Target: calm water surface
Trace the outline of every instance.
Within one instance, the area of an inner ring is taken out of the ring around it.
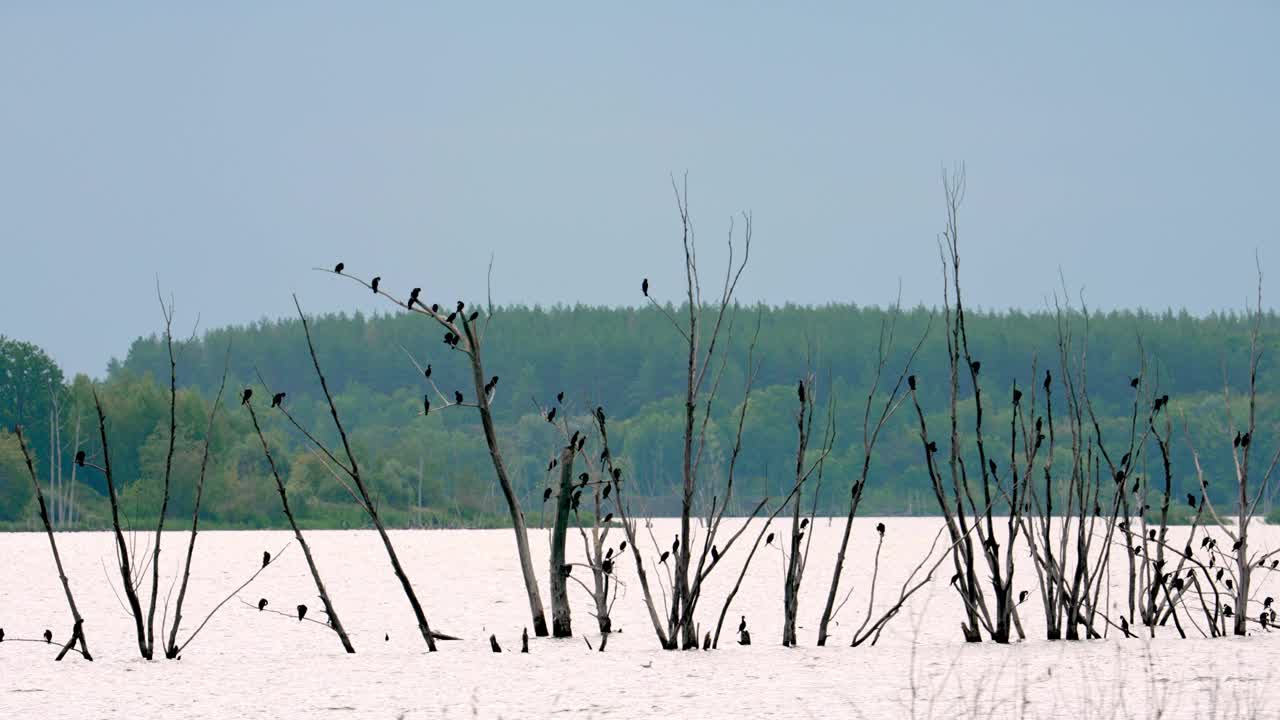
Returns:
[[[1031,592],[1021,616],[1029,639],[1010,646],[962,644],[958,600],[945,584],[953,571],[944,563],[930,587],[916,595],[875,647],[849,648],[852,632],[866,613],[878,518],[858,519],[842,587],[853,589],[828,648],[813,646],[842,521],[817,520],[802,593],[799,648],[780,647],[783,556],[773,547],[759,553],[728,616],[720,649],[712,653],[659,651],[627,553],[618,573],[626,585],[614,608],[614,633],[605,653],[591,652],[582,637],[565,640],[534,639],[530,655],[519,654],[519,635],[530,619],[510,530],[396,531],[392,537],[435,629],[464,638],[428,655],[376,534],[366,531],[308,532],[320,570],[358,653],[349,657],[325,627],[254,610],[235,598],[220,611],[177,662],[138,660],[131,621],[117,596],[111,534],[69,533],[57,536],[97,662],[52,662],[57,649],[34,643],[0,643],[0,716],[18,718],[202,718],[669,717],[860,717],[1143,718],[1276,717],[1280,710],[1272,669],[1280,660],[1280,635],[1263,632],[1241,639],[1179,639],[1171,626],[1152,640],[1045,642],[1031,561],[1020,566],[1017,587]],[[274,609],[321,608],[300,550],[286,531],[206,532],[199,536],[183,625],[185,637],[215,605],[258,568],[263,550],[284,554],[239,596],[248,603],[266,597]],[[43,533],[0,534],[0,623],[10,638],[38,638],[47,626],[64,639],[71,623]],[[884,608],[927,551],[940,525],[934,518],[889,518],[875,606]],[[699,621],[710,630],[746,553],[740,545],[721,564],[704,596]],[[186,534],[167,533],[161,561],[163,600],[185,554]],[[575,632],[600,645],[590,603],[583,589],[570,582]],[[534,530],[532,536],[544,602],[548,596],[546,531]],[[1280,545],[1278,529],[1260,525],[1250,545],[1261,551]],[[746,615],[755,644],[741,648],[732,640],[740,615]],[[657,519],[652,532],[668,548],[679,522]],[[1280,589],[1270,575],[1260,578],[1259,598]],[[576,533],[570,537],[570,554],[580,560],[584,548]],[[494,632],[507,652],[494,656],[486,639]],[[1122,595],[1117,588],[1108,604],[1118,608]],[[136,539],[140,552],[150,539],[141,532]]]

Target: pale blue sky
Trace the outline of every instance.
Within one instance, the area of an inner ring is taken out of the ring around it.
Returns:
[[[646,274],[660,297],[675,297],[682,267],[668,173],[687,172],[707,270],[715,265],[731,213],[753,211],[757,241],[742,297],[772,302],[885,304],[902,282],[905,301],[934,303],[940,295],[934,236],[941,225],[940,165],[964,160],[970,186],[962,226],[970,302],[987,307],[1041,308],[1063,272],[1097,307],[1187,308],[1197,312],[1241,306],[1251,284],[1255,248],[1272,271],[1267,289],[1280,292],[1280,235],[1274,209],[1280,194],[1280,4],[1271,2],[483,3],[84,3],[8,0],[0,5],[0,243],[3,247],[0,333],[42,344],[69,370],[101,374],[108,359],[159,325],[153,277],[177,294],[180,326],[201,315],[204,328],[290,314],[294,290],[310,311],[384,308],[357,287],[308,270],[340,260],[395,287],[423,286],[432,299],[478,298],[492,251],[496,302],[632,304]]]

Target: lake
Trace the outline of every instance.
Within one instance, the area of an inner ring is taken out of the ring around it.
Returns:
[[[876,606],[888,606],[906,575],[922,560],[941,524],[934,518],[866,518],[857,520],[842,588],[853,590],[827,648],[813,645],[843,520],[817,519],[801,597],[798,648],[781,647],[783,555],[773,546],[758,553],[725,623],[720,650],[672,653],[658,648],[627,551],[617,573],[626,585],[613,610],[615,630],[604,653],[590,651],[583,637],[600,647],[590,600],[582,588],[570,582],[575,635],[571,640],[532,639],[530,655],[517,652],[529,614],[510,530],[395,530],[392,537],[434,629],[461,637],[429,655],[377,536],[373,531],[317,531],[306,533],[324,580],[358,653],[348,656],[326,627],[266,613],[232,599],[177,661],[138,659],[132,622],[120,600],[111,533],[60,533],[57,540],[85,622],[93,664],[73,655],[55,664],[56,646],[0,642],[0,708],[7,717],[329,718],[606,717],[843,717],[1152,718],[1258,717],[1280,711],[1272,686],[1280,639],[1262,630],[1247,638],[1205,639],[1189,625],[1185,641],[1169,625],[1153,639],[1047,642],[1031,560],[1019,565],[1016,587],[1030,592],[1021,614],[1028,639],[1008,646],[962,643],[960,600],[946,584],[952,572],[949,560],[891,624],[877,646],[847,646],[866,609],[878,521],[887,523]],[[321,608],[300,549],[288,531],[201,532],[184,615],[184,638],[213,607],[260,566],[262,551],[287,551],[240,594],[243,601],[289,612],[299,603]],[[70,618],[44,533],[0,533],[0,624],[10,638],[37,638],[49,627],[59,641],[69,634]],[[703,629],[711,629],[748,548],[753,530],[725,558],[707,586],[698,614]],[[166,533],[162,563],[162,601],[185,556],[187,533]],[[547,532],[530,530],[544,603],[549,602]],[[1250,546],[1262,552],[1280,544],[1280,531],[1258,523]],[[658,542],[669,547],[679,521],[660,518],[652,524]],[[741,615],[746,615],[754,645],[740,647],[733,639]],[[1270,572],[1255,575],[1259,598],[1280,587]],[[570,559],[582,559],[583,544],[575,529],[569,536]],[[1123,595],[1117,571],[1108,607],[1119,608]],[[493,655],[487,642],[495,633],[505,652]],[[140,532],[135,539],[141,553],[154,535]]]

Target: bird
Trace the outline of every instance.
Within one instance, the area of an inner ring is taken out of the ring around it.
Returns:
[[[1251,440],[1251,433],[1246,432],[1241,436],[1240,447],[1243,449],[1249,447]]]
[[[740,624],[738,628],[739,633],[745,632],[747,628],[747,624],[745,618],[745,614],[741,618]]]
[[[678,536],[676,536],[673,542],[672,549],[672,554],[677,553],[680,545],[680,540]]]
[[[1128,637],[1130,636],[1128,619],[1121,615],[1120,622],[1120,627],[1125,636]]]
[[[406,307],[411,309],[416,302],[420,304],[419,297],[421,291],[421,287],[414,287],[411,291]]]
[[[876,526],[876,531],[882,536],[884,535],[886,528],[885,523],[879,522]]]
[[[981,362],[975,360],[970,363],[971,372],[975,375],[979,374],[981,366]]]
[[[1138,388],[1140,381],[1140,377],[1133,377],[1129,382],[1130,388]]]
[[[242,393],[242,405],[246,405],[252,396],[253,392],[251,388],[245,388]]]
[[[574,492],[571,501],[572,509],[577,510],[579,506],[582,492],[583,491],[579,490]]]
[[[544,490],[543,497],[543,501],[544,503],[549,500],[552,494],[552,487],[548,487]]]
[[[262,567],[266,567],[271,561],[271,555],[268,551],[264,551],[262,557]]]
[[[557,410],[553,406],[546,415],[546,420],[550,423],[554,423],[555,418]]]
[[[424,378],[429,379],[431,378],[433,372],[433,368],[431,364],[428,364],[424,371]]]
[[[548,462],[547,472],[549,472],[557,466],[558,462],[557,458],[553,458]]]
[[[622,473],[622,469],[619,467],[614,467],[612,471],[612,475],[615,482],[620,481]]]
[[[273,395],[271,406],[272,408],[279,407],[286,396],[286,392],[281,392]]]
[[[771,545],[772,542],[775,536],[775,533],[770,532],[772,533],[769,533],[765,541],[766,546],[767,545]]]
[[[385,633],[387,634],[384,634],[384,642],[389,642],[389,633]]]
[[[625,550],[627,546],[627,542],[625,540],[620,543],[619,550],[620,553],[624,551]]]
[[[1187,499],[1188,505],[1193,508],[1196,506],[1195,496],[1191,493],[1187,493]]]
[[[1043,425],[1043,417],[1037,417],[1035,421],[1035,429],[1037,433],[1041,432]]]
[[[581,473],[578,478],[581,485],[584,486],[589,482],[589,474],[585,472]]]
[[[334,268],[334,273],[341,274],[345,267],[344,263],[338,262]]]
[[[1018,603],[1020,604],[1024,602],[1028,595],[1028,591],[1024,590],[1019,592]]]
[[[562,404],[563,402],[564,397],[564,393],[565,392],[561,391],[557,393],[556,397],[557,403]]]
[[[465,302],[458,300],[456,306],[456,312],[461,313],[465,306]]]
[[[607,499],[611,493],[612,485],[606,485],[602,493],[602,499]]]
[[[928,453],[932,454],[937,453],[938,447],[935,441],[929,441],[926,447]]]
[[[429,415],[430,409],[430,395],[424,395],[423,407],[424,409],[424,416]]]
[[[664,551],[660,557],[659,564],[664,564],[670,556],[670,552]]]
[[[605,559],[607,560],[602,561],[601,566],[602,571],[607,574],[612,574],[614,568],[614,564],[612,560]]]
[[[802,529],[806,527],[809,521],[808,518],[804,518],[801,522],[799,527]]]
[[[798,382],[798,397],[801,404],[805,403],[806,399],[806,395],[805,388],[803,380]]]
[[[646,297],[648,297],[649,291],[649,281],[646,277],[642,281],[642,294]]]
[[[459,391],[455,390],[454,396],[455,398],[455,404],[459,404],[463,403],[464,397],[463,399],[463,394]]]
[[[1019,404],[1023,394],[1022,391],[1015,388],[1012,394],[1012,400],[1015,405]]]
[[[718,561],[719,557],[719,552],[717,547],[714,544],[711,549],[711,554],[713,561]]]
[[[712,645],[712,640],[711,635],[709,631],[707,631],[704,636],[703,647],[701,648],[705,651],[711,650]]]
[[[490,639],[489,638],[492,652],[497,653],[501,653],[502,651],[501,647],[496,639],[496,635],[491,634]]]
[[[75,465],[82,467],[85,465],[85,451],[79,449],[75,456]]]
[[[299,604],[297,607],[297,612],[298,620],[301,622],[304,618],[307,612],[307,606],[304,604]]]
[[[910,374],[907,379],[909,389],[912,391],[916,391],[916,376]]]
[[[44,639],[46,643],[51,643],[53,635],[49,629],[46,629],[43,634]]]
[[[740,645],[748,646],[751,645],[751,637],[749,631],[743,630],[740,634],[739,641],[738,641]]]
[[[606,551],[605,559],[607,560],[611,559],[614,554],[615,550],[613,548],[609,548],[607,552]]]
[[[430,307],[431,312],[434,314],[439,312],[439,305],[435,303],[433,303]]]
[[[381,276],[375,276],[370,283],[372,291],[376,294],[381,280]]]
[[[1264,599],[1264,608],[1269,608],[1274,601],[1274,597],[1269,596]]]
[[[1044,388],[1047,392],[1050,388],[1052,381],[1051,371],[1046,370],[1045,377],[1043,384]]]
[[[468,318],[468,322],[474,322],[478,319],[479,315],[479,311],[473,311]]]
[[[1127,466],[1131,457],[1130,453],[1126,452],[1121,459],[1121,466]]]
[[[521,652],[526,654],[529,652],[528,645],[528,636],[527,627],[522,630],[522,645]]]
[[[260,598],[257,604],[258,609],[261,613],[264,609],[268,604],[268,600],[265,598]]]
[[[606,524],[610,523],[613,517],[613,513],[607,513],[603,520],[603,523]]]
[[[3,628],[0,628],[0,642],[3,642],[5,634]]]
[[[1233,616],[1233,611],[1231,605],[1224,605],[1223,609],[1223,613],[1224,617],[1228,617],[1228,618]]]
[[[1242,434],[1238,431],[1237,431],[1233,440],[1233,447],[1239,447],[1240,445]]]
[[[988,466],[991,474],[993,475],[997,474],[997,465],[993,459],[988,459]]]
[[[453,312],[448,316],[446,321],[450,323],[454,322],[457,317],[457,312]]]

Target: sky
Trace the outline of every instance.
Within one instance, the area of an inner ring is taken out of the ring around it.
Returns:
[[[743,301],[864,304],[937,304],[942,294],[936,242],[944,217],[941,169],[964,163],[969,185],[960,217],[962,277],[971,306],[1041,310],[1063,280],[1095,308],[1187,309],[1196,313],[1241,308],[1255,285],[1254,253],[1261,256],[1267,293],[1280,293],[1280,235],[1274,210],[1280,189],[1280,2],[396,3],[301,2],[119,3],[5,0],[0,13],[0,333],[43,346],[68,372],[98,375],[136,339],[162,327],[155,282],[177,301],[176,333],[291,315],[294,291],[308,312],[387,309],[365,289],[311,269],[343,261],[350,271],[443,302],[482,298],[491,256],[495,303],[634,305],[648,276],[656,298],[679,300],[683,270],[672,178],[687,179],[701,264],[708,279],[722,273],[731,218],[749,211],[755,233],[741,288]]]

